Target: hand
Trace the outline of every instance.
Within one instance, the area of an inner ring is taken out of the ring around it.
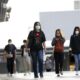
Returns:
[[[54,45],[52,49],[54,52],[55,47]]]
[[[30,54],[30,48],[27,48],[27,50]]]
[[[72,48],[69,48],[69,52],[72,52]]]
[[[16,60],[14,60],[14,64],[16,64]]]
[[[69,48],[69,51],[72,51],[72,48]]]
[[[43,51],[46,53],[47,51],[47,49],[45,47]]]

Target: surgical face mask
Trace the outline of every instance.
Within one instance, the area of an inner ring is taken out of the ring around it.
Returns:
[[[36,26],[36,31],[40,31],[40,26]]]
[[[78,35],[79,33],[79,31],[75,31],[75,34]]]
[[[23,44],[26,45],[26,43]]]
[[[7,44],[12,44],[12,42],[11,42]]]

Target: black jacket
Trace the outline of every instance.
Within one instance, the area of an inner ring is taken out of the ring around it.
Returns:
[[[28,44],[28,48],[30,48],[30,51],[36,51],[43,50],[43,48],[42,43],[46,41],[45,34],[44,35],[43,31],[38,32],[32,31],[31,31],[28,36],[29,43]]]
[[[76,52],[76,54],[80,53],[80,35],[72,35],[70,39],[70,47],[72,48],[72,52],[75,54]]]

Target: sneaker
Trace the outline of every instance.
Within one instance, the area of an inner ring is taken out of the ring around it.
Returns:
[[[43,74],[40,74],[40,78],[43,78]]]
[[[60,74],[63,75],[63,72],[61,70]]]
[[[74,75],[78,76],[80,74],[77,73]]]
[[[58,75],[57,73],[57,77],[60,77],[59,73]]]
[[[75,75],[78,76],[79,75],[78,72],[77,70]]]
[[[38,78],[38,76],[34,76],[34,78]]]

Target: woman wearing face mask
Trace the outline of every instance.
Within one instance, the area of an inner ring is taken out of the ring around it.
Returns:
[[[28,46],[30,49],[30,53],[32,58],[32,62],[34,75],[35,78],[38,78],[38,71],[39,71],[41,79],[43,76],[43,48],[46,49],[45,44],[45,40],[46,42],[45,36],[42,30],[41,29],[41,24],[39,22],[35,22],[34,25],[34,30],[29,33],[28,38]]]
[[[80,64],[80,28],[79,27],[75,27],[74,30],[73,34],[70,39],[70,52],[71,50],[74,55],[75,63],[76,76],[77,74],[78,76],[78,72]]]
[[[65,40],[61,33],[61,30],[59,29],[57,29],[55,33],[55,37],[53,38],[52,43],[54,53],[55,65],[55,72],[57,75],[58,78],[60,75],[60,74],[63,75],[62,71],[63,69],[63,65],[64,55],[63,50],[64,52],[64,44]]]

